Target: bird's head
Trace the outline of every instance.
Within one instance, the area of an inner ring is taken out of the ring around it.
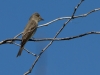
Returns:
[[[39,13],[35,13],[29,18],[35,20],[39,22],[39,21],[43,20],[41,16],[40,17]]]

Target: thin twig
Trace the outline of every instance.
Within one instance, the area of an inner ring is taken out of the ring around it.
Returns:
[[[49,22],[38,26],[39,29],[39,27],[48,26],[50,24],[59,20],[66,19],[70,19],[72,17],[62,17],[55,19]]]
[[[85,14],[83,14],[78,16],[74,16],[74,18],[85,17],[92,13],[100,10],[100,8],[96,8],[98,9],[95,9]]]
[[[25,48],[23,49],[28,52],[30,54],[34,56],[38,56],[36,54],[31,52]],[[20,46],[20,45],[14,42],[11,42],[14,44],[18,46]]]

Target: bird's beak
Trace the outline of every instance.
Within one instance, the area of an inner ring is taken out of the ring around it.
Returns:
[[[43,18],[39,18],[43,21],[45,20]]]
[[[43,20],[45,19],[41,18],[42,21],[45,21]]]

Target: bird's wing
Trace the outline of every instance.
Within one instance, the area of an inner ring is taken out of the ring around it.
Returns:
[[[31,37],[35,32],[37,28],[36,22],[34,21],[30,22],[29,22],[25,29],[23,33],[22,38],[21,46],[17,55],[17,57],[20,56],[24,47],[24,46],[26,43]]]
[[[27,39],[27,41],[31,38],[32,34],[34,34],[37,28],[37,23],[33,20],[29,21],[29,22],[23,33],[22,38],[22,42]]]

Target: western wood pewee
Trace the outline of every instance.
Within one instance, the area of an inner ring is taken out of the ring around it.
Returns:
[[[24,46],[28,40],[33,36],[31,35],[34,35],[37,29],[38,22],[42,20],[43,20],[39,14],[38,13],[34,13],[29,19],[28,23],[25,28],[23,32],[22,37],[21,46],[17,55],[17,57],[20,56],[24,47]]]

